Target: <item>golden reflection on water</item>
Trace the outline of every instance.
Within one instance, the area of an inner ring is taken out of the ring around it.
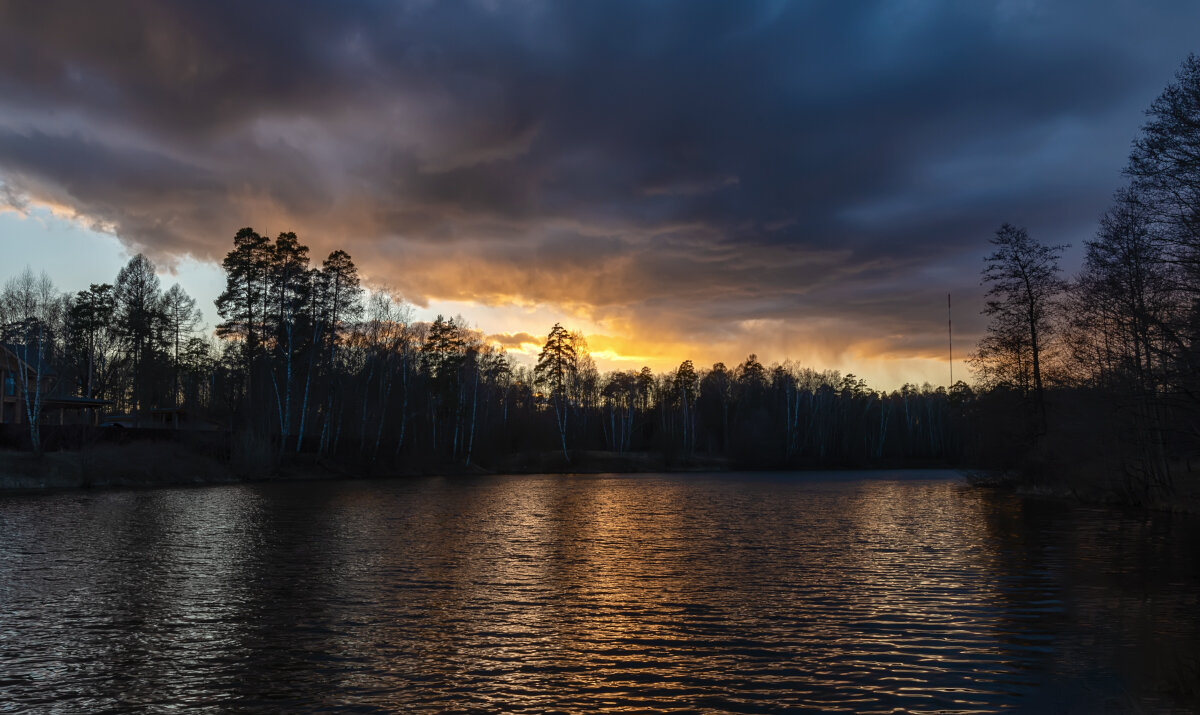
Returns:
[[[1015,707],[1055,711],[1061,706],[1156,710],[1187,696],[1188,654],[1196,652],[1197,567],[1194,523],[1143,523],[1102,513],[1047,509],[965,490],[952,481],[809,475],[647,475],[635,477],[504,477],[379,483],[272,485],[0,501],[7,530],[0,534],[0,644],[0,701],[30,702],[41,696],[81,710],[173,703],[274,712],[304,707],[517,712],[624,710],[728,712],[786,709],[820,712],[990,712]],[[1158,663],[1170,677],[1153,676],[1145,663]],[[18,658],[6,644],[30,644]]]

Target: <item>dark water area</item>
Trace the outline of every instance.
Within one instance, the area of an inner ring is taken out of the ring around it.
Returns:
[[[252,485],[0,497],[0,712],[164,711],[186,706],[211,711],[389,711],[990,712],[1188,712],[1200,709],[1200,524],[1195,518],[1083,508],[968,489],[944,473],[534,476]]]

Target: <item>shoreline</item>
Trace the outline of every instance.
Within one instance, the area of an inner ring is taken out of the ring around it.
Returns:
[[[286,458],[273,465],[239,469],[227,461],[172,443],[146,443],[126,445],[104,445],[86,449],[42,453],[0,450],[0,495],[41,493],[76,490],[202,486],[261,483],[290,483],[332,480],[374,480],[437,477],[482,477],[492,475],[584,475],[607,474],[774,472],[873,472],[934,469],[963,471],[945,464],[862,465],[773,468],[753,465],[739,465],[726,458],[698,456],[668,461],[660,455],[644,453],[578,452],[568,462],[560,452],[529,453],[512,456],[489,468],[452,462],[423,461],[402,469],[382,469],[307,455]]]
[[[735,464],[729,459],[698,456],[669,463],[660,455],[637,453],[580,452],[575,463],[565,461],[560,452],[530,453],[511,457],[494,469],[451,462],[426,462],[403,469],[382,470],[305,455],[285,459],[279,464],[249,472],[237,470],[232,464],[173,443],[146,443],[127,445],[108,445],[85,449],[38,454],[0,449],[0,497],[76,491],[197,487],[271,483],[286,484],[328,481],[376,481],[448,477],[477,477],[519,475],[587,476],[592,475],[771,473],[870,473],[916,471],[950,471],[958,473],[968,489],[1011,493],[1022,498],[1080,506],[1118,509],[1138,512],[1200,515],[1200,493],[1134,502],[1096,484],[1083,491],[1066,482],[1031,483],[1017,472],[973,469],[943,464],[825,466],[776,468]]]
[[[1140,512],[1200,515],[1200,488],[1190,487],[1185,483],[1178,484],[1171,493],[1164,495],[1143,494],[1138,500],[1120,491],[1114,484],[1100,480],[1086,482],[1076,479],[1043,480],[1033,481],[1020,472],[1008,470],[968,470],[963,470],[966,482],[971,488],[999,492],[1008,492],[1023,498],[1093,507],[1126,510]]]

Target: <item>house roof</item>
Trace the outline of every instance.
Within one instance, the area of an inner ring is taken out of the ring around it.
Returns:
[[[81,408],[94,407],[100,407],[113,404],[112,400],[106,400],[73,396],[67,396],[65,397],[49,397],[45,399],[45,405],[49,407],[77,407]]]

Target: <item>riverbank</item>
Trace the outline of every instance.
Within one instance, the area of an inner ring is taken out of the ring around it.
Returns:
[[[720,472],[733,468],[728,459],[698,456],[672,460],[651,453],[577,452],[569,460],[560,452],[528,452],[509,456],[490,469],[474,464],[416,459],[400,469],[341,462],[309,455],[290,456],[281,460],[228,460],[188,445],[169,442],[134,443],[121,445],[111,444],[40,454],[11,450],[0,450],[0,492],[26,492],[63,489],[172,486],[274,481],[302,481],[326,479],[366,479],[494,474],[575,473]]]
[[[235,445],[231,457],[208,447],[183,442],[161,441],[118,444],[96,444],[78,449],[35,454],[25,451],[0,449],[0,493],[99,488],[138,488],[266,482],[298,482],[318,480],[397,479],[431,476],[469,476],[535,474],[717,473],[735,471],[798,471],[841,472],[946,469],[951,466],[939,463],[818,464],[775,469],[737,463],[729,458],[709,455],[669,456],[653,452],[576,451],[565,457],[561,451],[529,451],[509,455],[485,466],[454,461],[410,458],[399,467],[340,460],[308,454],[275,457],[254,445]]]
[[[0,451],[0,491],[32,491],[102,487],[140,487],[168,485],[230,483],[244,480],[222,460],[172,443],[140,443],[127,445],[101,445],[85,449],[38,454],[10,450]]]
[[[293,455],[280,460],[229,460],[194,446],[171,442],[137,442],[126,444],[102,444],[82,449],[37,454],[12,450],[0,450],[0,494],[98,488],[142,488],[266,482],[296,482],[339,479],[390,479],[432,476],[482,476],[492,474],[560,474],[728,472],[745,468],[725,458],[697,455],[669,460],[659,453],[587,451],[572,453],[569,461],[560,451],[518,453],[504,458],[490,468],[458,462],[412,460],[400,469],[343,462],[313,455]],[[964,470],[967,483],[976,488],[1010,491],[1025,497],[1133,509],[1200,514],[1200,479],[1178,479],[1170,491],[1134,491],[1129,484],[1099,465],[1085,473],[1079,469],[1040,470],[1038,476],[1015,470]],[[945,468],[945,465],[898,465],[909,468]]]
[[[1057,472],[1008,470],[963,470],[967,483],[975,488],[1008,491],[1024,497],[1117,508],[1190,514],[1200,514],[1200,479],[1193,473],[1176,474],[1168,487],[1150,488],[1112,469],[1111,465],[1095,465],[1089,470],[1063,468]]]

